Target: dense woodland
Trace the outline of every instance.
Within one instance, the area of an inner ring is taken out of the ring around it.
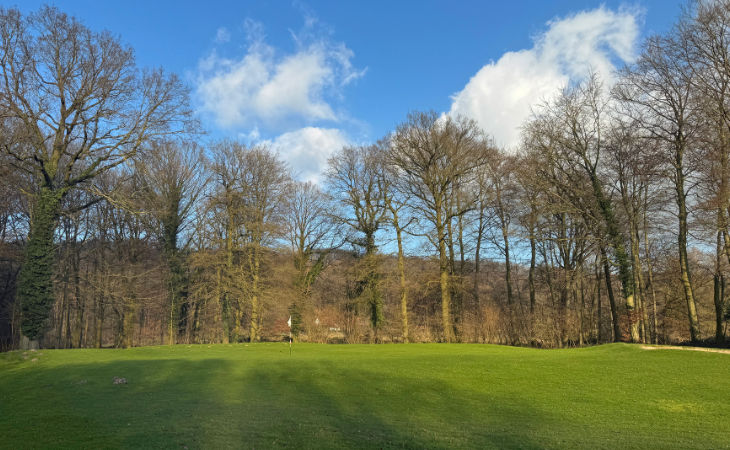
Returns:
[[[670,33],[647,38],[635,63],[604,80],[596,73],[541,102],[524,125],[520,148],[502,149],[471,119],[414,111],[374,145],[345,147],[331,157],[320,183],[296,182],[296,171],[265,145],[234,140],[207,141],[189,106],[188,90],[175,75],[136,67],[132,50],[108,33],[94,31],[51,7],[25,17],[14,8],[0,11],[0,347],[120,347],[159,344],[282,340],[289,335],[288,317],[296,340],[315,342],[483,342],[556,347],[619,341],[658,343],[693,341],[724,343],[730,310],[725,293],[730,257],[730,1],[690,2]]]

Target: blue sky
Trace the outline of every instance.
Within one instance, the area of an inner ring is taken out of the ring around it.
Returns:
[[[302,179],[316,180],[329,155],[343,145],[373,142],[393,129],[411,110],[428,110],[474,117],[500,144],[510,148],[518,143],[518,127],[532,105],[549,96],[567,82],[579,80],[592,68],[610,83],[612,69],[632,60],[644,36],[668,30],[679,14],[682,1],[511,1],[293,1],[109,1],[71,0],[51,2],[95,30],[108,29],[134,48],[140,66],[159,66],[179,74],[190,86],[194,104],[211,139],[226,137],[267,143],[280,152]],[[20,8],[25,12],[36,10],[44,1],[24,0]]]

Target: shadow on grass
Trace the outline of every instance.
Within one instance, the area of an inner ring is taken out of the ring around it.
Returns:
[[[284,443],[288,446],[315,448],[328,447],[401,448],[530,448],[543,446],[533,440],[534,435],[545,431],[542,425],[543,417],[527,404],[515,401],[505,404],[487,394],[461,389],[450,383],[418,376],[384,376],[385,371],[352,369],[330,364],[299,362],[295,366],[281,367],[277,370],[258,369],[251,371],[241,385],[241,395],[258,400],[260,396],[277,401],[268,405],[271,418],[279,417],[278,426],[271,429],[268,444]],[[247,429],[243,423],[240,431],[242,437],[246,435]]]
[[[207,377],[219,373],[224,373],[230,365],[229,361],[218,359],[195,361],[180,359],[151,360],[147,359],[65,365],[58,367],[31,367],[5,374],[0,381],[0,423],[1,446],[12,448],[36,448],[81,447],[92,448],[151,447],[180,448],[205,444],[199,440],[194,419],[199,412],[215,406],[214,395],[205,392],[211,386]],[[113,384],[113,377],[124,377],[127,384]]]
[[[77,364],[12,371],[0,380],[0,447],[70,447],[239,448],[268,447],[311,448],[340,447],[375,448],[449,448],[457,447],[498,448],[545,446],[546,416],[523,401],[492,396],[484,390],[469,390],[441,380],[412,373],[392,375],[388,368],[365,369],[326,362],[301,361],[295,358],[273,358],[255,361],[233,361],[226,359],[149,359]],[[112,385],[112,377],[125,377],[128,384]]]

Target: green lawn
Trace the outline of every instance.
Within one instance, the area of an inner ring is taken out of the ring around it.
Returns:
[[[482,345],[413,344],[409,345],[333,345],[297,344],[291,357],[286,343],[152,347],[121,350],[44,350],[37,352],[0,354],[0,448],[48,447],[261,448],[271,447],[310,448],[332,447],[481,448],[529,447],[572,448],[730,448],[730,355],[676,350],[647,351],[635,346],[617,344],[585,349],[543,350]],[[114,376],[127,378],[128,384],[113,385]]]

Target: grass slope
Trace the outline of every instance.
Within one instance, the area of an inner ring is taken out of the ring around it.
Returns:
[[[0,446],[10,448],[39,447],[152,447],[156,448],[287,447],[362,447],[451,448],[455,447],[714,448],[730,448],[730,355],[673,350],[645,351],[636,346],[618,344],[585,349],[543,350],[480,345],[296,345],[290,358],[286,344],[151,347],[122,350],[44,350],[33,353],[12,352],[0,356]],[[127,378],[128,384],[112,385],[114,376]]]

